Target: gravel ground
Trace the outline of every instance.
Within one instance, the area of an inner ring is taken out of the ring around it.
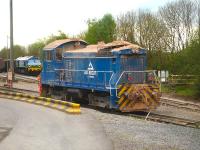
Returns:
[[[19,82],[14,83],[14,87],[16,88],[25,89],[29,90],[38,91],[38,84],[36,83],[30,83],[18,81]]]
[[[82,108],[83,112],[85,111],[90,113],[94,115],[103,125],[108,137],[112,140],[113,144],[114,144],[115,150],[198,150],[200,147],[200,129],[196,129],[184,127],[168,124],[159,123],[138,119],[131,117],[117,115],[105,113],[91,109]]]

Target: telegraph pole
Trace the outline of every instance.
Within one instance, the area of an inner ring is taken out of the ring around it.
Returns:
[[[7,35],[6,39],[7,41],[7,60],[9,60],[9,55],[10,51],[8,45],[9,36]],[[6,63],[7,70],[6,70],[8,73],[9,66],[9,65],[10,64]]]
[[[12,88],[12,84],[14,77],[14,70],[13,55],[13,2],[14,1],[10,0],[10,68],[8,74],[8,82],[10,87]]]

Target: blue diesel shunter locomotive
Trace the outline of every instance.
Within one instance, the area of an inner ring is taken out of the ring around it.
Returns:
[[[160,94],[158,81],[153,71],[145,71],[147,63],[146,58],[146,50],[136,45],[123,41],[115,41],[107,44],[101,43],[97,45],[88,45],[85,41],[77,39],[67,39],[63,40],[57,40],[44,47],[44,54],[43,69],[41,74],[42,88],[42,92],[43,96],[59,97],[59,98],[67,100],[84,100],[92,105],[103,107],[119,109],[123,112],[126,112],[155,109],[159,104]]]

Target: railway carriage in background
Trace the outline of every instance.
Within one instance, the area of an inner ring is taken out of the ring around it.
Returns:
[[[3,58],[0,58],[0,72],[2,72],[6,71],[6,65]]]
[[[10,61],[11,60],[7,59],[0,58],[0,72],[7,72],[10,67]],[[15,65],[15,60],[14,62],[14,67]]]
[[[16,73],[20,73],[30,75],[36,75],[40,74],[40,73],[42,69],[41,61],[36,57],[34,56],[24,56],[22,57],[18,57],[18,58],[14,60],[14,70]],[[0,72],[7,72],[10,67],[10,60],[8,59],[4,59],[0,58]]]
[[[33,56],[25,56],[23,57],[18,57],[15,61],[15,72],[19,73],[28,74],[34,74],[38,75],[41,71],[41,63],[39,59],[37,57]]]
[[[80,99],[91,105],[110,108],[118,109],[123,112],[142,111],[148,111],[156,108],[159,104],[161,94],[160,93],[160,85],[157,79],[154,71],[146,71],[146,66],[147,62],[146,55],[146,50],[136,45],[123,41],[115,41],[107,44],[101,43],[97,45],[88,45],[85,41],[78,39],[65,39],[55,41],[46,46],[43,51],[44,54],[43,67],[41,75],[42,91],[43,96],[59,97],[59,98],[67,100],[73,99],[74,100]]]

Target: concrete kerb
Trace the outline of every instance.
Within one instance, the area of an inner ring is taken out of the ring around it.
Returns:
[[[52,98],[41,97],[33,96],[27,94],[19,93],[8,92],[0,91],[1,94],[15,96],[24,98],[28,98],[36,100],[37,101],[31,101],[29,100],[26,102],[33,103],[40,105],[43,105],[47,107],[54,108],[56,109],[55,105],[56,106],[58,105],[62,106],[66,106],[70,108],[64,109],[65,108],[61,109],[59,107],[58,111],[59,110],[69,113],[74,114],[79,114],[81,113],[80,108],[80,104],[72,103],[64,101],[52,99]],[[48,104],[42,104],[38,102],[40,101],[48,103],[54,104],[54,106],[52,106]]]

